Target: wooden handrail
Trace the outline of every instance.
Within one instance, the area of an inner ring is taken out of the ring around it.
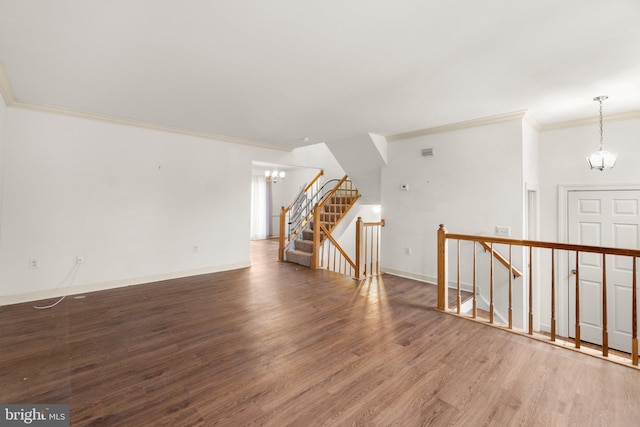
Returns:
[[[356,272],[356,279],[360,279],[363,278],[363,266],[364,268],[364,276],[366,276],[367,254],[366,242],[367,234],[364,230],[365,227],[373,228],[374,227],[384,227],[386,223],[384,218],[377,222],[363,222],[362,217],[358,217],[356,224],[356,248],[355,250],[356,264],[355,268]],[[380,265],[379,261],[380,255],[380,249],[379,234],[376,242],[375,253],[376,251],[375,260],[376,262],[375,275],[380,273],[379,269]],[[369,258],[370,264],[369,272],[372,276],[374,273],[373,263],[374,257],[373,255],[374,249],[373,235],[370,243],[371,247],[369,252],[370,260]],[[363,252],[362,247],[364,246],[364,264],[363,261]],[[366,243],[363,245],[363,237]]]
[[[318,205],[319,208],[323,208],[336,194],[342,188],[340,188],[347,180],[349,176],[345,175],[325,198]],[[330,233],[342,220],[346,215],[347,211],[341,213],[336,222],[334,222],[329,230]],[[350,191],[355,191],[355,196],[351,198],[354,200],[350,204],[348,209],[350,209],[353,204],[360,196],[360,194],[357,189],[349,190]]]
[[[502,255],[493,248],[493,255],[505,268],[510,269],[512,273],[515,278],[522,276],[522,272],[515,267],[511,265],[509,261]],[[478,241],[484,249],[491,252],[492,250],[490,245],[484,241]]]
[[[281,208],[279,231],[279,238],[278,261],[284,261],[285,237],[284,229],[286,222],[286,214],[290,207],[286,208],[283,205]]]
[[[353,187],[353,183],[349,180],[346,174],[341,180],[330,180],[339,182],[323,197],[313,208],[309,216],[302,222],[303,226],[308,220],[313,219],[313,240],[310,264],[311,269],[321,268],[325,264],[324,257],[324,243],[327,239],[334,246],[334,265],[336,261],[335,255],[337,249],[340,253],[341,258],[340,262],[342,265],[342,259],[353,268],[356,268],[356,264],[347,254],[331,234],[332,230],[338,225],[360,195],[357,189]],[[284,252],[287,245],[284,233],[284,225],[287,212],[291,210],[294,205],[293,203],[287,207],[282,207],[280,220],[281,222],[281,229],[279,245],[279,259],[284,260]],[[303,196],[322,175],[322,171],[299,193]],[[332,201],[337,194],[341,199],[335,202],[337,208],[324,212],[326,205]],[[321,218],[322,215],[327,215],[330,219],[328,222],[329,226],[325,225]],[[349,193],[345,197],[339,192]],[[319,259],[322,251],[323,260]],[[342,203],[347,199],[349,203]],[[293,236],[289,236],[290,243]],[[318,200],[314,196],[314,201]],[[348,185],[344,185],[347,181]],[[343,196],[345,200],[341,200]]]
[[[476,286],[476,257],[475,244],[479,243],[485,248],[491,251],[490,279],[489,324],[493,326],[505,327],[509,330],[552,343],[556,343],[556,285],[555,281],[556,269],[556,251],[564,251],[575,256],[575,266],[570,266],[575,277],[569,281],[569,286],[575,287],[574,314],[574,348],[590,355],[597,355],[592,349],[581,349],[581,338],[580,253],[593,253],[601,255],[602,285],[600,298],[602,318],[601,333],[601,357],[624,365],[638,368],[639,358],[638,354],[637,307],[638,302],[637,287],[637,260],[640,256],[640,250],[635,249],[604,247],[597,246],[484,236],[448,233],[445,226],[441,224],[437,234],[438,254],[438,310],[451,313],[460,312],[460,297],[456,303],[457,310],[451,311],[448,304],[448,239],[458,240],[458,293],[460,293],[460,241],[474,241],[473,262],[473,295],[475,304]],[[609,356],[609,339],[607,301],[607,255],[626,257],[631,257],[633,262],[632,272],[631,319],[631,352],[629,361],[623,363],[620,356]],[[494,301],[493,260],[497,259],[512,272],[512,246],[529,247],[528,264],[528,330],[519,332],[513,329],[512,318],[512,275],[509,276],[509,316],[508,325],[494,325],[493,310]],[[550,289],[551,293],[550,328],[550,336],[534,335],[533,325],[534,321],[533,274],[534,252],[532,248],[551,249],[551,272]],[[504,244],[509,246],[509,260],[495,256],[494,244]],[[476,318],[475,307],[473,314],[465,317]],[[555,344],[568,348],[568,343]]]
[[[320,170],[320,171],[305,187],[302,191],[303,192],[307,192],[318,180],[323,174],[323,170]],[[285,208],[283,206],[283,209],[285,209],[285,213],[289,211],[293,205],[293,201],[290,205]]]
[[[334,238],[323,224],[320,224],[321,232],[322,230],[325,234],[325,235],[332,243],[337,249],[348,263],[355,269],[356,265],[351,259],[348,255]]]
[[[540,248],[595,253],[604,253],[610,255],[631,256],[640,257],[640,250],[620,248],[603,247],[586,245],[572,244],[540,241],[483,236],[450,233],[446,233],[446,239],[463,240],[493,243]]]
[[[381,221],[375,222],[363,222],[362,225],[366,227],[369,226],[385,226],[385,221],[383,218]]]
[[[309,190],[315,183],[323,174],[323,170],[320,170],[318,174],[311,180],[309,184],[306,185],[303,191],[305,192]]]
[[[333,197],[343,183],[349,178],[346,174],[325,198],[320,202],[318,206],[320,207],[324,207],[329,200]]]
[[[285,248],[287,244],[285,236],[286,215],[291,209],[293,202],[286,207],[283,206],[281,207],[280,220],[279,239],[278,258],[279,261],[284,261],[284,254]],[[302,192],[305,193],[316,183],[323,174],[323,170],[320,170],[318,174],[306,185]],[[289,243],[291,240],[291,236],[289,236]]]

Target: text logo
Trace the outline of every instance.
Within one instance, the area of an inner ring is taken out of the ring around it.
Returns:
[[[0,426],[27,426],[50,427],[69,427],[69,405],[59,404],[0,404]]]

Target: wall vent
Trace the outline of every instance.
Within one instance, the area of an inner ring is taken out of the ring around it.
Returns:
[[[432,148],[424,148],[426,149],[422,149],[422,156],[434,156],[434,149]]]

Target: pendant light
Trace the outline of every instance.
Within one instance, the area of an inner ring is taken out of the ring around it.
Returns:
[[[602,171],[605,169],[614,167],[617,159],[617,155],[604,150],[603,135],[603,125],[602,102],[608,98],[608,96],[599,96],[594,98],[594,101],[599,102],[600,122],[600,145],[599,150],[590,155],[587,160],[591,169],[596,169]]]

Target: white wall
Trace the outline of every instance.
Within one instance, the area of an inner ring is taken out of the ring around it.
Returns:
[[[282,154],[277,163],[285,165],[317,169],[323,169],[324,173],[321,178],[321,182],[331,179],[341,179],[345,174],[345,172],[335,158],[325,143],[319,143],[297,148],[288,153]]]
[[[360,192],[362,203],[375,205],[380,204],[381,196],[381,168],[386,164],[388,151],[386,139],[378,135],[367,133],[327,142],[327,145],[336,159],[347,173]]]
[[[503,123],[432,135],[389,143],[389,164],[383,171],[383,190],[382,217],[386,219],[384,261],[386,267],[434,281],[437,275],[436,238],[439,224],[444,223],[450,232],[472,234],[494,235],[496,225],[510,226],[513,238],[522,236],[522,168],[521,121]],[[435,157],[423,157],[420,152],[424,148],[434,148]],[[401,191],[400,184],[409,184],[409,191]],[[404,253],[407,246],[413,250],[411,256]]]
[[[541,164],[540,175],[540,240],[566,242],[566,235],[562,231],[560,225],[567,220],[560,216],[560,201],[563,195],[560,191],[560,187],[576,186],[589,187],[640,185],[640,146],[639,142],[640,128],[640,119],[613,121],[608,122],[605,117],[604,130],[605,149],[618,154],[618,160],[614,169],[603,171],[590,170],[585,158],[599,147],[599,125],[595,123],[588,125],[543,132],[539,135]],[[541,328],[548,330],[550,322],[550,291],[547,279],[547,286],[540,286]],[[566,289],[568,275],[566,270],[557,272],[557,285],[559,289]],[[540,273],[543,278],[550,278],[550,270],[549,263],[545,263]],[[558,258],[559,265],[564,261]]]
[[[383,244],[382,262],[384,271],[416,278],[435,283],[437,276],[437,229],[442,222],[451,233],[495,235],[495,225],[511,227],[511,237],[523,238],[524,185],[523,180],[523,129],[521,120],[506,122],[392,142],[388,146],[388,165],[382,171],[382,216],[387,224],[383,229]],[[521,324],[523,315],[521,307],[523,295],[519,292],[516,296],[516,324]],[[423,157],[420,151],[425,148],[434,148],[435,157]],[[503,311],[508,294],[503,292],[496,298]],[[522,266],[521,255],[514,253],[514,265]],[[479,262],[490,261],[487,255],[479,252]],[[463,249],[470,260],[473,247]],[[401,191],[400,184],[409,184],[409,191]],[[450,259],[455,260],[451,246]],[[456,278],[451,270],[450,279]],[[506,283],[506,269],[503,275]]]
[[[272,211],[271,215],[272,229],[273,236],[279,236],[279,225],[281,208],[289,206],[302,190],[320,171],[319,169],[295,169],[288,171],[285,180],[272,185]]]
[[[3,98],[0,95],[0,225],[2,222],[3,190],[4,172],[4,161],[5,143],[6,121],[7,107]],[[0,245],[2,241],[2,229],[0,226]]]
[[[590,125],[543,132],[540,135],[540,157],[542,161],[540,179],[542,197],[541,235],[541,239],[556,241],[561,238],[558,228],[558,185],[587,185],[591,186],[625,184],[640,184],[640,119],[604,122],[604,140],[606,149],[619,155],[615,168],[601,172],[589,169],[586,159],[592,152],[597,150],[599,145],[599,131],[597,122]]]
[[[281,156],[282,152],[53,114],[11,108],[7,110],[0,254],[0,296],[4,297],[1,304],[69,293],[56,287],[69,285],[92,290],[192,274],[249,266],[251,160],[269,160]],[[79,267],[72,283],[63,283],[63,279],[74,269],[77,255],[85,255],[86,262]],[[30,268],[30,260],[37,260],[38,268]]]

